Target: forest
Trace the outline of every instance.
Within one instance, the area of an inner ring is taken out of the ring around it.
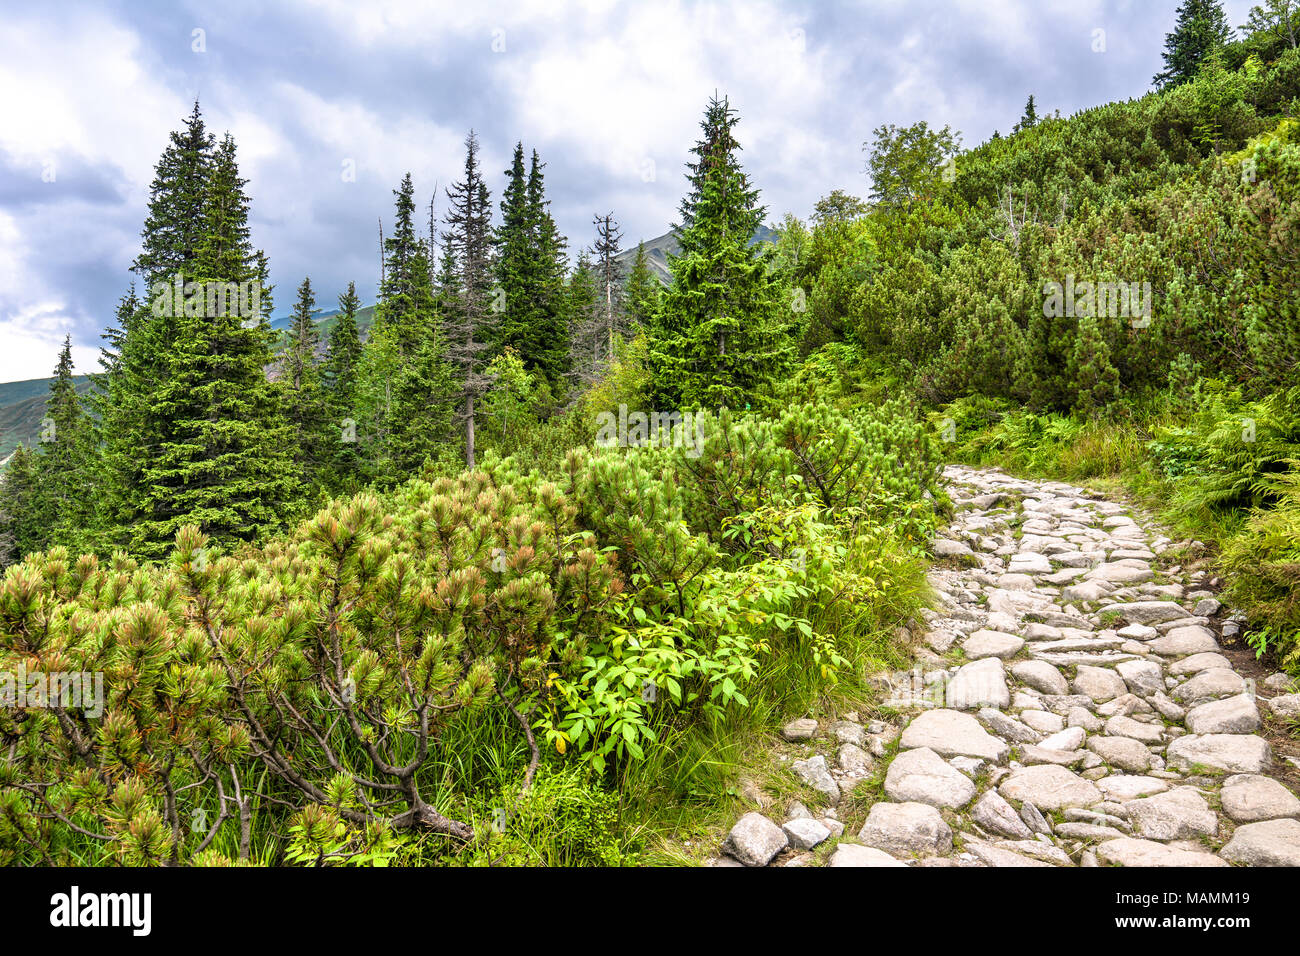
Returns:
[[[1086,485],[1149,507],[1220,576],[1252,651],[1272,669],[1300,676],[1300,61],[1293,4],[1266,2],[1235,35],[1214,0],[1186,0],[1151,93],[1061,116],[1029,102],[1008,130],[968,149],[950,127],[881,125],[862,147],[870,194],[830,185],[807,220],[769,209],[744,165],[745,123],[723,92],[706,101],[695,144],[680,144],[686,170],[666,284],[604,209],[583,238],[561,236],[549,206],[544,158],[520,141],[504,174],[484,169],[477,133],[467,132],[459,180],[435,194],[405,175],[383,216],[379,293],[371,322],[353,283],[326,324],[310,275],[291,290],[272,288],[234,138],[213,133],[197,101],[158,155],[138,252],[94,370],[73,368],[71,339],[56,357],[40,441],[15,449],[0,481],[0,670],[83,678],[43,688],[36,706],[0,708],[0,862],[13,866],[697,865],[711,855],[747,798],[746,762],[790,717],[879,708],[878,675],[908,666],[908,643],[930,601],[934,534],[957,513],[941,474],[952,463]],[[289,328],[272,328],[276,300],[293,303]]]

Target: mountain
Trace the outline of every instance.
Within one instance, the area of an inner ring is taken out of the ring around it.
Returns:
[[[670,273],[668,265],[668,256],[680,253],[680,244],[677,238],[678,230],[674,229],[654,239],[644,241],[645,250],[648,264],[656,276],[666,286],[670,280]],[[760,225],[750,241],[751,245],[760,242],[776,243],[778,237],[777,231],[765,225]],[[637,246],[634,244],[620,253],[616,258],[626,272],[630,272],[636,256]]]
[[[0,463],[5,462],[19,443],[31,447],[39,442],[42,420],[44,416],[52,377],[14,382],[0,383]],[[84,395],[91,389],[90,376],[74,376],[75,386],[79,394]]]
[[[322,341],[326,342],[339,314],[339,309],[329,310],[316,313],[315,320],[319,326]],[[357,324],[363,340],[374,320],[375,304],[359,308],[357,314]],[[270,320],[271,327],[277,331],[286,332],[292,326],[292,314],[287,314],[275,317]]]

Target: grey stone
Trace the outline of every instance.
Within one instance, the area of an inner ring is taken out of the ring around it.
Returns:
[[[1038,867],[1051,866],[1051,864],[982,842],[968,839],[964,841],[965,848],[987,866],[992,867]]]
[[[1106,735],[1117,737],[1127,737],[1150,744],[1160,743],[1164,736],[1164,728],[1163,724],[1144,721],[1121,715],[1109,719],[1106,724]]]
[[[839,749],[837,762],[840,770],[855,776],[861,776],[870,771],[873,763],[872,758],[859,747],[851,743],[845,743]]]
[[[1189,707],[1226,697],[1242,694],[1247,689],[1244,680],[1232,669],[1215,668],[1203,671],[1173,689],[1170,696]]]
[[[1024,724],[993,708],[983,708],[978,713],[979,720],[993,732],[1001,737],[1020,743],[1035,743],[1041,739],[1041,734]]]
[[[1258,709],[1253,699],[1245,694],[1201,704],[1188,711],[1185,721],[1187,729],[1194,734],[1249,734],[1260,728],[1261,721]]]
[[[1100,702],[1115,698],[1127,691],[1125,682],[1114,670],[1098,667],[1080,665],[1077,670],[1073,683],[1074,693],[1085,695],[1094,701]]]
[[[858,835],[863,844],[883,850],[895,856],[919,856],[942,855],[951,852],[953,844],[951,830],[933,806],[917,802],[888,803],[880,802],[872,806],[865,824]]]
[[[1300,800],[1282,784],[1270,778],[1256,775],[1236,775],[1224,782],[1220,795],[1222,811],[1237,823],[1250,823],[1279,818],[1300,817]]]
[[[1083,728],[1075,727],[1060,731],[1042,740],[1038,745],[1046,750],[1072,751],[1082,747],[1087,736]]]
[[[828,867],[892,867],[905,866],[907,865],[879,849],[852,844],[840,843],[828,861]]]
[[[790,845],[796,849],[809,850],[823,842],[831,836],[831,829],[818,820],[810,818],[801,818],[786,822],[782,827],[787,837]]]
[[[1134,835],[1144,838],[1165,841],[1214,836],[1217,830],[1217,818],[1203,797],[1194,788],[1185,786],[1175,788],[1152,796],[1130,801],[1123,806],[1134,828]]]
[[[1053,734],[1065,728],[1065,720],[1060,716],[1047,711],[1030,709],[1021,711],[1019,715],[1020,722],[1041,734]]]
[[[1179,849],[1154,841],[1126,837],[1103,842],[1096,849],[1098,860],[1105,865],[1141,867],[1214,867],[1227,865],[1224,861],[1210,853]]]
[[[924,803],[940,808],[965,806],[975,796],[976,788],[970,779],[943,761],[932,749],[920,748],[899,753],[890,764],[884,786],[885,793],[890,799],[901,802],[912,801]]]
[[[1269,700],[1268,704],[1273,713],[1283,717],[1294,718],[1300,718],[1300,693],[1278,695]]]
[[[983,707],[1007,707],[1010,702],[1010,693],[1007,687],[1002,662],[996,658],[986,658],[963,665],[948,683],[946,693],[948,707],[963,710],[974,710]]]
[[[1169,665],[1169,673],[1178,676],[1190,675],[1213,669],[1223,669],[1232,670],[1232,663],[1220,653],[1210,652],[1203,652],[1180,659]]]
[[[1004,760],[1010,751],[1007,744],[988,733],[974,716],[954,710],[938,709],[919,714],[903,732],[899,744],[904,750],[926,747],[943,756],[972,756],[996,762]]]
[[[792,762],[792,768],[803,782],[825,796],[832,804],[837,803],[840,797],[840,789],[835,780],[830,773],[824,756],[818,755],[806,760]]]
[[[1293,867],[1300,866],[1300,821],[1292,819],[1276,819],[1246,824],[1238,827],[1229,842],[1222,849],[1220,855],[1227,860],[1252,866]]]
[[[1069,690],[1067,682],[1058,669],[1054,666],[1045,662],[1031,660],[1017,662],[1011,666],[1011,673],[1019,681],[1027,686],[1046,694],[1063,695],[1068,694]]]
[[[1102,794],[1093,783],[1060,766],[1052,765],[1040,765],[1015,770],[999,785],[999,792],[1009,800],[1031,803],[1041,810],[1054,811],[1069,806],[1088,806],[1102,801]]]
[[[1163,673],[1159,665],[1152,661],[1132,660],[1116,665],[1115,670],[1125,682],[1132,693],[1142,697],[1148,697],[1153,694],[1163,692],[1165,688]]]
[[[990,657],[1005,659],[1013,657],[1024,647],[1025,641],[1019,637],[990,630],[982,629],[974,632],[961,644],[966,657],[972,660]]]
[[[1104,736],[1092,736],[1087,743],[1087,747],[1112,767],[1135,773],[1142,773],[1150,769],[1152,760],[1150,751],[1138,740],[1128,737]]]
[[[1218,734],[1198,735],[1193,734],[1179,738],[1170,743],[1166,751],[1166,758],[1171,768],[1188,769],[1197,764],[1237,773],[1257,773],[1267,769],[1272,764],[1272,752],[1270,746],[1263,738],[1253,735]]]
[[[1126,622],[1152,625],[1160,622],[1181,619],[1188,614],[1179,604],[1167,601],[1147,601],[1119,604],[1104,610],[1118,612]]]
[[[1032,832],[1010,804],[995,790],[989,790],[984,793],[971,809],[971,820],[986,830],[1002,836],[1018,839],[1027,839],[1033,836]]]
[[[787,833],[759,812],[750,812],[743,815],[732,828],[724,844],[724,851],[746,866],[765,866],[788,845]]]
[[[837,720],[829,726],[829,731],[840,744],[851,744],[861,747],[865,745],[866,734],[862,725],[854,721],[846,720]]]
[[[1077,706],[1069,709],[1066,719],[1068,725],[1081,727],[1092,734],[1103,730],[1104,724],[1102,720],[1085,707]]]
[[[787,741],[796,742],[809,740],[815,735],[818,725],[816,720],[809,718],[799,718],[786,723],[782,729],[782,735]]]
[[[1209,629],[1199,625],[1192,625],[1172,629],[1161,637],[1147,643],[1150,652],[1164,656],[1175,657],[1203,653],[1216,652],[1220,650],[1218,643]]]
[[[1169,783],[1165,780],[1153,776],[1121,774],[1112,774],[1098,781],[1097,785],[1109,800],[1128,801],[1153,794],[1165,792],[1169,789]],[[1108,738],[1116,741],[1123,738]]]

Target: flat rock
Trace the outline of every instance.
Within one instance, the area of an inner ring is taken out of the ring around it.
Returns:
[[[885,794],[892,800],[900,802],[914,801],[940,808],[956,808],[964,806],[974,798],[976,791],[975,785],[969,778],[943,761],[940,756],[928,747],[900,752],[891,763],[887,772],[884,787]]]
[[[944,757],[965,756],[982,758],[996,763],[1004,760],[1010,751],[1007,744],[987,732],[976,717],[959,711],[937,708],[918,715],[903,731],[899,744],[904,749],[927,748]]]
[[[726,853],[746,866],[765,866],[788,845],[787,833],[759,812],[749,812],[740,818],[730,831],[723,848]]]
[[[986,658],[963,665],[947,684],[946,699],[948,707],[963,710],[974,710],[983,707],[1008,707],[1011,699],[1007,686],[1002,662],[997,658]]]
[[[1118,663],[1115,668],[1131,692],[1140,697],[1146,697],[1165,691],[1164,675],[1160,666],[1153,661],[1131,660]]]
[[[974,631],[961,645],[966,657],[973,660],[990,657],[1005,659],[1013,657],[1025,646],[1025,642],[1021,637],[985,629]]]
[[[1069,694],[1068,683],[1057,667],[1045,662],[1031,660],[1017,662],[1011,666],[1011,672],[1014,678],[1027,686],[1046,694],[1061,695]]]
[[[1163,724],[1146,722],[1124,715],[1118,715],[1109,719],[1106,723],[1106,734],[1115,737],[1128,737],[1149,744],[1159,743],[1163,740],[1165,729]]]
[[[1102,801],[1102,794],[1095,784],[1077,775],[1064,767],[1047,764],[1014,770],[999,786],[999,792],[1007,799],[1030,803],[1042,810],[1052,811],[1063,809],[1068,806],[1088,806]]]
[[[1037,731],[994,708],[983,708],[977,714],[978,720],[986,726],[995,734],[1002,738],[1019,743],[1035,743],[1039,741],[1042,735]]]
[[[1181,676],[1197,674],[1203,671],[1214,669],[1221,669],[1232,670],[1232,663],[1220,653],[1210,652],[1203,652],[1180,659],[1169,665],[1169,672],[1174,675]]]
[[[1118,612],[1126,622],[1152,625],[1160,622],[1180,619],[1187,616],[1186,610],[1176,603],[1168,601],[1144,601],[1119,604],[1107,608],[1104,610]]]
[[[907,865],[883,851],[875,848],[840,842],[826,864],[830,867],[898,867]]]
[[[1212,668],[1200,672],[1171,691],[1171,696],[1191,708],[1206,702],[1241,694],[1246,690],[1244,679],[1232,669]]]
[[[1169,782],[1160,778],[1142,775],[1112,774],[1097,781],[1098,788],[1104,793],[1108,800],[1125,801],[1169,790]],[[1123,738],[1112,738],[1117,741]]]
[[[1147,643],[1147,647],[1151,652],[1163,656],[1174,657],[1219,651],[1220,647],[1212,632],[1208,628],[1198,625],[1173,628],[1162,636]]]
[[[818,722],[810,718],[799,718],[786,723],[783,727],[781,732],[784,739],[791,742],[797,742],[809,740],[814,736],[818,727]]]
[[[1078,669],[1072,685],[1075,693],[1084,695],[1096,702],[1110,700],[1127,692],[1127,686],[1122,677],[1112,669],[1093,666],[1081,665]]]
[[[1192,734],[1249,734],[1259,729],[1261,722],[1258,708],[1252,698],[1244,694],[1233,697],[1201,704],[1188,711],[1185,720],[1186,727]]]
[[[1039,746],[1048,750],[1073,751],[1083,746],[1087,733],[1081,728],[1075,727],[1062,730],[1040,741]]]
[[[1110,766],[1133,773],[1143,773],[1151,768],[1152,755],[1144,744],[1134,738],[1110,736],[1092,736],[1087,742],[1087,748],[1098,755]]]
[[[1064,718],[1056,714],[1040,710],[1025,710],[1020,712],[1019,717],[1020,722],[1041,734],[1049,735],[1060,731],[1066,727]]]
[[[1230,818],[1239,823],[1250,823],[1273,819],[1300,817],[1300,799],[1282,784],[1270,778],[1256,775],[1238,775],[1229,778],[1223,784],[1220,795],[1222,809]]]
[[[1217,734],[1201,735],[1193,734],[1177,738],[1167,747],[1166,758],[1170,767],[1185,770],[1197,765],[1238,773],[1258,773],[1269,768],[1272,763],[1272,751],[1267,741],[1256,735]]]
[[[1134,835],[1142,838],[1165,841],[1213,837],[1217,830],[1217,816],[1195,788],[1183,786],[1151,796],[1126,802],[1123,807],[1134,829]]]
[[[978,858],[981,862],[990,867],[1050,867],[1052,864],[1008,850],[985,843],[968,839],[964,843],[966,850]]]
[[[1300,867],[1300,821],[1292,819],[1277,819],[1245,824],[1236,829],[1231,839],[1219,853],[1223,858],[1232,862],[1255,866],[1288,867]]]
[[[1227,865],[1225,861],[1208,852],[1199,852],[1174,848],[1155,841],[1127,837],[1103,842],[1096,849],[1098,860],[1105,865],[1140,867],[1215,867]]]
[[[933,806],[916,802],[889,803],[880,801],[872,806],[866,822],[858,835],[864,845],[881,849],[895,856],[922,856],[945,855],[951,852],[953,845],[951,829]]]

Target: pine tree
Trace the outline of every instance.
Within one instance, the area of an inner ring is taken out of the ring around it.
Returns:
[[[330,333],[325,358],[321,368],[321,378],[327,412],[325,453],[329,460],[326,484],[333,491],[353,490],[359,486],[364,472],[357,429],[359,373],[363,347],[361,343],[357,322],[360,300],[355,291],[355,282],[349,282],[347,290],[338,297],[339,313]]]
[[[0,474],[0,569],[17,562],[25,555],[41,548],[41,530],[38,523],[36,496],[37,481],[35,456],[20,444],[11,455]]]
[[[288,428],[265,370],[272,362],[269,287],[260,286],[268,272],[264,254],[251,248],[248,226],[248,201],[229,135],[217,147],[206,134],[196,107],[182,134],[174,134],[154,179],[144,245],[134,268],[149,286],[149,303],[127,322],[103,401],[104,509],[111,528],[106,544],[124,544],[145,557],[162,556],[179,526],[193,522],[222,544],[252,539],[283,524],[294,497]],[[202,185],[195,203],[195,181]]]
[[[1075,406],[1093,417],[1102,416],[1119,398],[1119,375],[1111,361],[1111,355],[1097,319],[1091,315],[1078,319],[1077,339],[1069,358],[1069,373],[1076,390]]]
[[[1036,125],[1038,120],[1034,99],[1034,95],[1030,94],[1025,105],[1024,113],[1021,118],[1013,127],[1013,133],[1028,129]]]
[[[688,165],[690,189],[682,207],[681,253],[670,258],[671,282],[650,333],[649,356],[656,400],[675,404],[744,407],[763,384],[772,381],[791,357],[792,348],[784,329],[789,322],[781,313],[787,306],[765,257],[750,241],[765,212],[740,165],[733,130],[738,117],[728,104],[715,98],[710,102],[702,126],[704,135],[693,151],[699,159]]]
[[[409,172],[395,191],[395,221],[391,234],[385,238],[382,277],[375,321],[358,370],[358,408],[357,427],[363,430],[358,445],[365,449],[373,465],[372,474],[386,482],[401,481],[416,471],[448,437],[449,369],[444,357],[444,341],[438,322],[430,258],[431,244],[418,236],[414,225],[414,188]]]
[[[1177,18],[1174,31],[1166,35],[1162,56],[1166,68],[1152,78],[1152,83],[1162,89],[1173,87],[1192,80],[1203,63],[1228,43],[1233,32],[1229,26],[1220,0],[1183,0],[1177,11]]]
[[[639,331],[647,326],[659,306],[662,285],[651,270],[645,252],[644,243],[638,243],[632,266],[624,283],[622,293],[632,330]]]
[[[566,308],[567,240],[560,234],[549,209],[550,202],[545,198],[544,165],[535,149],[532,153],[526,192],[535,268],[532,273],[533,329],[529,346],[533,354],[525,361],[544,376],[554,392],[559,395],[567,371],[568,315]]]
[[[457,403],[460,409],[459,416],[465,427],[466,466],[473,469],[476,463],[475,437],[476,405],[491,384],[485,372],[488,343],[494,336],[493,330],[502,307],[492,289],[492,242],[490,196],[480,171],[479,144],[473,129],[467,136],[464,179],[447,190],[449,209],[445,219],[444,243],[453,249],[457,267],[457,300],[453,309],[444,315],[447,338],[447,357],[455,371]]]
[[[567,293],[568,299],[567,308],[571,331],[569,366],[571,376],[579,388],[584,388],[597,382],[608,364],[604,331],[604,312],[599,276],[587,249],[582,249],[568,282]]]
[[[286,344],[279,357],[278,366],[282,405],[291,433],[292,453],[300,480],[309,484],[317,481],[328,454],[326,431],[328,411],[321,381],[319,350],[320,337],[315,315],[317,311],[310,277],[305,277],[300,285]]]
[[[602,216],[598,215],[593,218],[593,224],[597,230],[597,238],[593,248],[598,279],[600,286],[599,294],[603,302],[603,324],[607,348],[606,363],[613,361],[616,338],[621,338],[626,332],[620,280],[620,268],[617,259],[620,252],[621,231],[611,212]]]

